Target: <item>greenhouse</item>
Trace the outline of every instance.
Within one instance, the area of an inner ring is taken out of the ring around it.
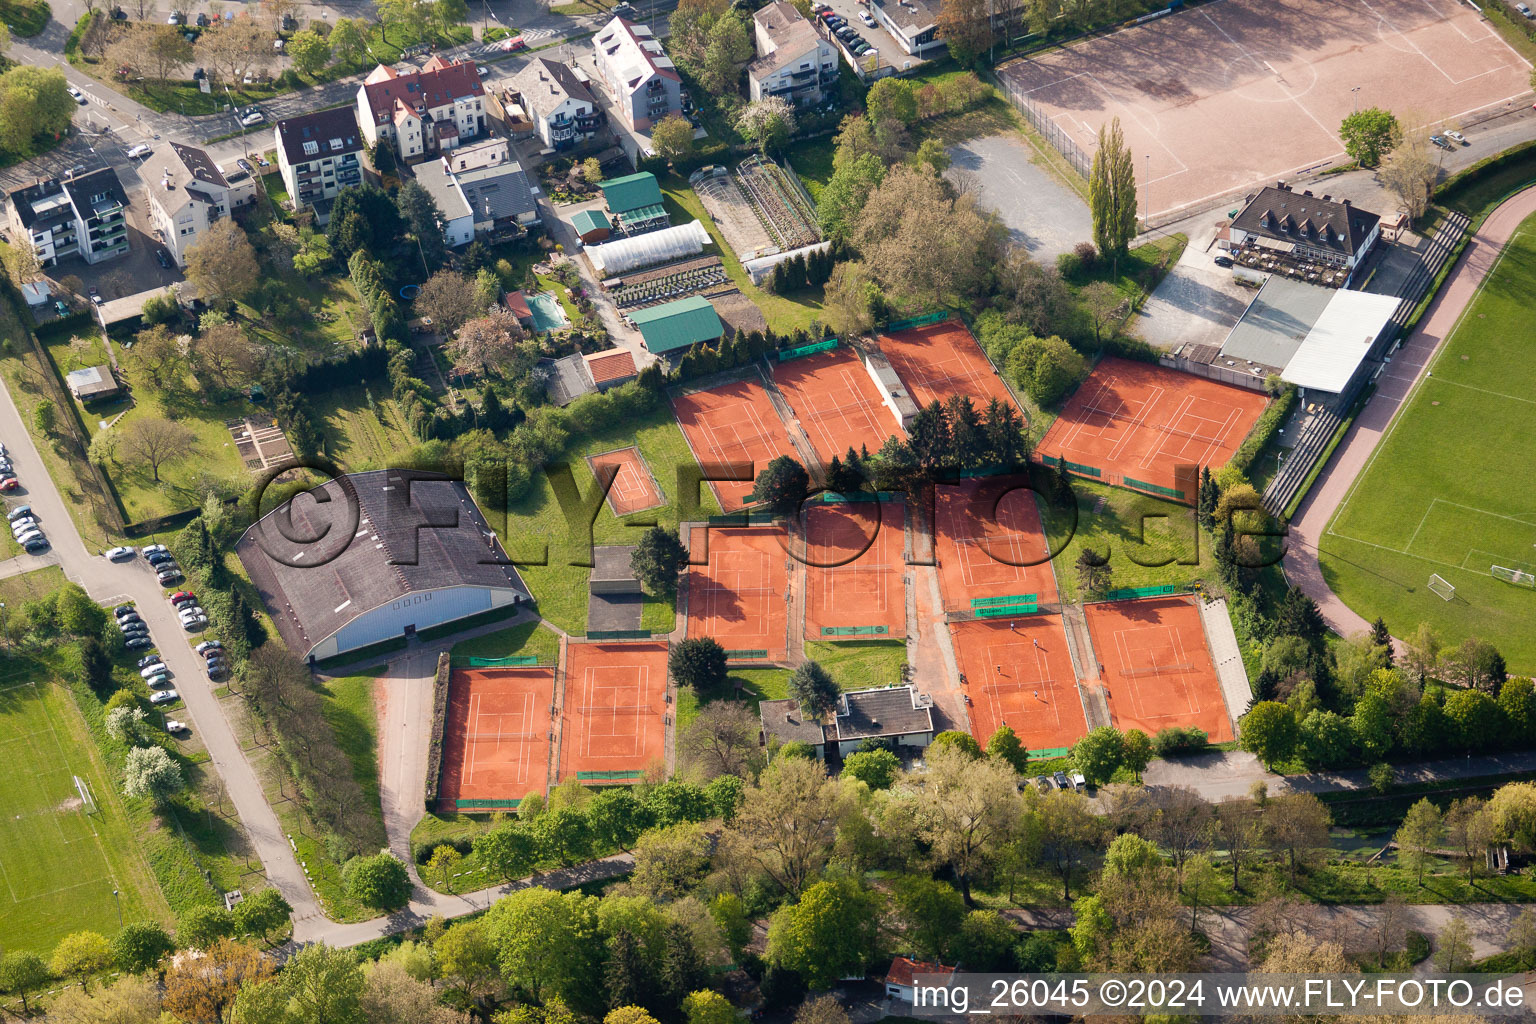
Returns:
[[[585,250],[599,277],[611,277],[638,268],[671,261],[698,254],[712,239],[701,223],[696,220],[686,224],[589,247]]]

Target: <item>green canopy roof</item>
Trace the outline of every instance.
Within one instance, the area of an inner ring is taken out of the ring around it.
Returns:
[[[662,204],[663,200],[655,175],[649,172],[641,172],[632,175],[600,182],[609,211],[615,214],[622,214],[644,207]]]
[[[661,354],[689,346],[698,342],[718,339],[724,332],[724,327],[712,305],[703,296],[692,296],[634,312],[629,315],[640,331],[647,349],[654,353]]]
[[[584,235],[592,231],[609,229],[611,225],[605,216],[599,210],[586,210],[576,213],[571,221],[578,235]]]

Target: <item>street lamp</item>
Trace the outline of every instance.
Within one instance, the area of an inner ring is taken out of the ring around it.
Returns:
[[[120,930],[123,924],[121,908],[120,895],[119,890],[114,888],[112,892],[115,900]]]
[[[1351,88],[1352,100],[1352,106],[1354,111],[1358,112],[1358,94],[1362,86],[1356,86]]]

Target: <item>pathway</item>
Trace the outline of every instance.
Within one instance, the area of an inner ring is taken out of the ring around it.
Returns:
[[[1324,619],[1336,633],[1346,637],[1366,631],[1370,624],[1336,596],[1323,576],[1317,555],[1319,541],[1336,512],[1347,502],[1354,485],[1387,432],[1398,409],[1412,393],[1433,356],[1478,291],[1508,240],[1527,217],[1536,212],[1536,190],[1533,186],[1505,201],[1489,216],[1468,243],[1459,262],[1443,284],[1413,334],[1402,344],[1376,382],[1377,388],[1309,492],[1291,525],[1285,566],[1287,578],[1317,603]]]

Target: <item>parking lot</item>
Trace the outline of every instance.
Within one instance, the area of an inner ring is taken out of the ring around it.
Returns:
[[[828,6],[841,17],[878,52],[879,65],[892,64],[899,69],[909,64],[913,67],[924,62],[922,58],[914,57],[905,52],[895,38],[877,23],[871,26],[864,23],[858,15],[869,12],[869,7],[857,0],[825,0]],[[849,61],[850,55],[834,36],[833,41],[844,61]],[[860,67],[868,67],[871,55],[868,51],[858,61]]]
[[[1186,342],[1195,345],[1221,345],[1256,293],[1254,289],[1237,284],[1233,279],[1231,270],[1217,265],[1214,260],[1219,250],[1205,251],[1207,238],[1192,239],[1179,260],[1145,304],[1130,326],[1133,332],[1156,348],[1170,350]]]
[[[996,212],[1007,228],[1012,242],[1025,248],[1034,259],[1052,266],[1057,256],[1072,250],[1077,243],[1092,240],[1092,222],[1089,210],[1081,198],[1044,167],[1034,161],[1040,158],[1018,134],[1007,134],[967,140],[948,150],[953,162],[947,174],[953,179],[967,178],[982,206]]]

